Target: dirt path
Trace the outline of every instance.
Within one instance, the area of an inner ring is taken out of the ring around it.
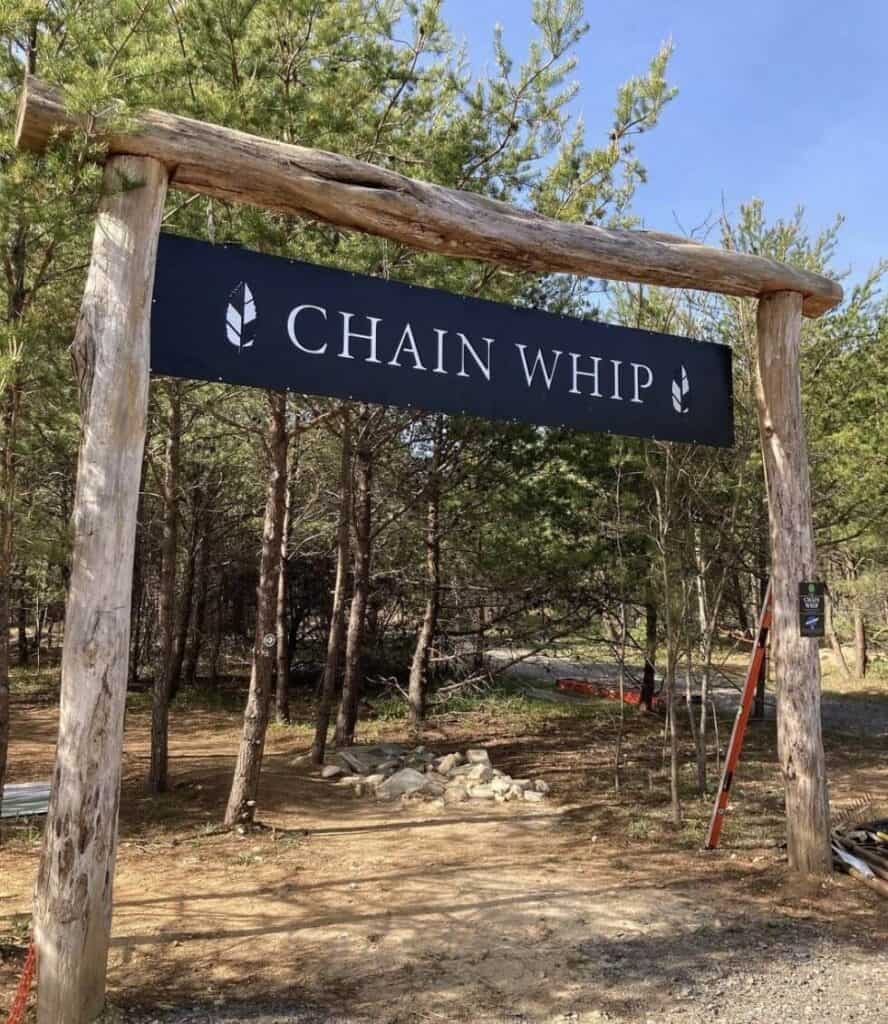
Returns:
[[[779,838],[779,790],[768,762],[772,738],[765,730],[754,736],[726,851],[716,856],[700,853],[698,836],[707,808],[687,803],[688,835],[668,832],[663,798],[634,785],[633,768],[656,758],[658,723],[632,720],[628,733],[626,794],[614,801],[610,773],[612,722],[609,718],[458,716],[440,723],[430,742],[441,752],[483,740],[504,770],[542,775],[553,785],[553,798],[544,805],[499,805],[431,811],[426,804],[384,805],[359,800],[292,761],[305,740],[295,730],[272,731],[262,792],[261,817],[270,830],[244,837],[213,834],[230,778],[238,717],[220,712],[190,712],[173,720],[172,794],[152,801],[141,794],[146,758],[147,715],[129,715],[109,996],[118,1020],[140,1022],[355,1024],[590,1024],[594,1022],[862,1022],[881,1019],[888,991],[886,906],[842,877],[821,893],[798,894],[785,886]],[[40,837],[22,834],[0,849],[0,933],[12,932],[16,914],[27,914]],[[32,777],[50,761],[53,714],[45,709],[16,707],[13,778]],[[835,756],[831,766],[838,787],[885,786],[887,770],[876,749],[863,746],[852,763]],[[10,992],[18,960],[0,962],[0,994]],[[377,727],[375,733],[395,737],[397,729]]]

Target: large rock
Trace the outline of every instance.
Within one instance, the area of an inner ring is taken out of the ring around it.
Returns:
[[[461,803],[470,799],[467,787],[461,782],[454,782],[447,786],[442,797],[447,804]]]
[[[401,758],[405,757],[409,752],[409,748],[401,744],[393,743],[381,743],[381,744],[346,747],[337,752],[337,759],[341,765],[350,771],[363,775],[368,775],[382,770],[381,766],[393,761],[397,764]]]
[[[534,790],[525,790],[523,794],[524,800],[531,802],[540,802],[545,800],[545,795],[541,792]]]
[[[472,799],[477,799],[490,800],[495,799],[496,794],[491,785],[480,784],[482,785],[473,785],[469,787],[469,794]]]
[[[512,781],[507,777],[496,777],[491,782],[491,788],[495,794],[505,795],[512,789]]]
[[[536,779],[533,787],[536,792],[541,794],[546,795],[550,792],[550,785],[541,779]]]
[[[446,776],[454,769],[461,765],[464,760],[462,754],[458,752],[454,752],[437,759],[435,763],[436,770],[441,774]]]
[[[343,768],[337,765],[329,764],[331,765],[325,765],[321,770],[321,778],[327,780],[337,778],[344,774]]]
[[[482,748],[466,750],[466,760],[471,764],[481,764],[491,766],[490,758],[487,750]]]
[[[423,789],[427,782],[425,774],[408,767],[397,772],[376,788],[376,796],[383,800],[392,800],[398,797],[411,794]]]
[[[479,763],[472,766],[466,776],[468,782],[473,783],[484,784],[490,782],[493,777],[493,772],[489,765]]]
[[[425,776],[425,782],[420,791],[423,795],[435,797],[442,797],[446,790],[446,783],[436,781]]]

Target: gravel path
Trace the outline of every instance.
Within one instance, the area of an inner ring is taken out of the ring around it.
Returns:
[[[812,925],[782,920],[753,919],[725,925],[718,919],[673,943],[664,943],[662,935],[632,936],[623,941],[605,941],[597,938],[565,950],[565,959],[586,976],[585,992],[575,1009],[545,1017],[527,1015],[518,1007],[493,1015],[488,1011],[458,1018],[461,1024],[721,1024],[870,1024],[883,1021],[888,995],[888,953],[848,944]],[[262,1006],[191,1007],[159,1013],[111,1013],[106,1024],[124,1020],[129,1024],[429,1024],[434,1018],[428,1014],[397,1013],[371,1019],[343,1015],[316,1007],[272,1003]],[[645,1006],[644,989],[655,991],[665,1002],[652,1014]],[[434,1020],[451,1022],[449,1015],[435,1015]],[[608,1006],[608,1010],[594,1009],[595,1002]]]

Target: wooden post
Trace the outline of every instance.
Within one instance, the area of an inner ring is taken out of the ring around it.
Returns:
[[[81,388],[81,438],[73,522],[72,566],[63,652],[60,724],[56,764],[36,890],[34,935],[38,951],[38,1024],[86,1024],[102,1011],[111,920],[129,641],[131,593],[138,492],[145,437],[149,376],[149,322],[157,244],[167,185],[166,167],[150,157],[116,156],[108,160],[93,242],[92,257],[74,347],[74,357]]]
[[[772,561],[772,588],[774,604],[772,648],[777,683],[778,754],[785,787],[789,867],[801,874],[828,874],[831,868],[827,785],[821,727],[819,641],[799,635],[798,582],[817,578],[805,428],[802,417],[799,368],[802,296],[794,292],[778,292],[761,297],[758,306],[757,402],[768,491]]]

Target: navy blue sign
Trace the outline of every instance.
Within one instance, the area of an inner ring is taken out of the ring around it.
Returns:
[[[731,351],[725,346],[560,316],[387,281],[171,235],[160,236],[151,327],[151,369],[154,374],[269,388],[443,412],[719,446],[733,444]]]

